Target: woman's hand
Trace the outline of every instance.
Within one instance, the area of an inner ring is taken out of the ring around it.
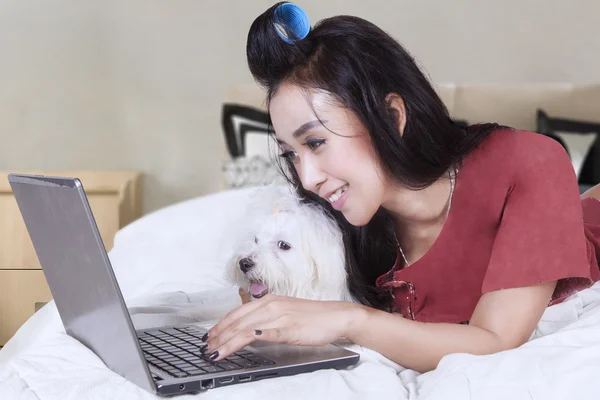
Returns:
[[[361,306],[350,302],[332,301],[317,301],[278,296],[269,294],[264,297],[244,305],[229,313],[208,332],[208,347],[203,351],[214,361],[221,360],[256,340],[285,343],[292,345],[311,345],[316,346],[328,344],[346,335],[347,330],[359,313]]]

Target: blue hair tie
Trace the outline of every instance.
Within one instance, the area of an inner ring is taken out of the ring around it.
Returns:
[[[274,28],[280,37],[286,42],[293,45],[296,41],[304,39],[308,34],[311,28],[308,16],[303,9],[296,5],[291,3],[285,3],[280,5],[275,9],[273,21]]]

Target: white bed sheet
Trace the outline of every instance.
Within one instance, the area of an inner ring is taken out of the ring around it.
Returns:
[[[217,389],[196,396],[205,399],[355,399],[379,398],[412,399],[600,399],[600,283],[564,302],[548,309],[530,341],[518,349],[487,356],[452,354],[443,359],[436,370],[423,374],[402,368],[378,354],[355,345],[349,346],[362,355],[357,367],[342,371],[328,370]],[[253,189],[224,192],[178,204],[144,217],[118,233],[110,257],[122,291],[137,325],[161,322],[186,322],[195,317],[200,304],[220,304],[225,308],[237,306],[239,301],[222,276],[223,265],[235,240],[235,225],[245,212],[243,205]],[[31,318],[0,352],[0,399],[52,400],[57,399],[149,399],[158,397],[140,389],[108,369],[95,354],[65,334],[55,307],[52,301]]]

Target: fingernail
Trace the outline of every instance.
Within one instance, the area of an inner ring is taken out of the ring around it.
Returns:
[[[209,334],[207,331],[203,336],[202,335],[201,341],[206,342],[208,338]]]
[[[208,347],[208,344],[205,344],[201,346],[199,350],[201,354],[204,354],[206,351]]]
[[[260,330],[255,330],[255,335],[262,335],[262,331]]]
[[[208,357],[211,361],[216,359],[219,355],[218,349],[217,351],[212,352]]]

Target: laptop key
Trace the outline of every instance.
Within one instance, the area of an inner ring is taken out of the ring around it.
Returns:
[[[242,359],[231,361],[238,365],[245,368],[249,368],[256,367],[260,366],[260,365],[249,360],[245,359],[242,358]]]
[[[183,332],[187,332],[192,331],[192,332],[196,331],[196,329],[192,327],[176,327],[175,330]]]
[[[200,368],[204,368],[206,366],[213,365],[213,363],[205,361],[200,361],[202,362],[190,362],[194,365]]]
[[[189,332],[187,333],[197,339],[201,340],[205,333],[199,332]]]
[[[170,367],[171,368],[164,368],[164,370],[168,373],[173,376],[175,376],[176,373],[180,373],[181,371],[178,370],[178,369]]]
[[[217,365],[227,371],[238,370],[236,369],[241,369],[242,367],[232,362],[229,362],[224,361],[217,363]]]
[[[199,370],[203,370],[203,369],[196,367],[192,365],[188,365],[190,366],[180,366],[179,368],[186,372],[191,373],[190,371]]]
[[[199,335],[201,338],[206,332],[206,330],[194,328],[193,328],[185,331],[186,334],[194,336]]]
[[[171,328],[167,328],[165,329],[161,329],[160,332],[161,332],[168,335],[175,335],[179,334],[179,331],[177,329]]]
[[[189,374],[185,372],[181,371],[176,371],[178,372],[173,373],[174,376],[179,378],[188,376]]]
[[[202,367],[202,369],[210,373],[219,372],[223,371],[223,369],[217,365],[209,365]]]
[[[195,376],[207,374],[209,372],[207,372],[202,369],[197,368],[195,369],[187,370],[186,373],[187,371],[190,375]]]

